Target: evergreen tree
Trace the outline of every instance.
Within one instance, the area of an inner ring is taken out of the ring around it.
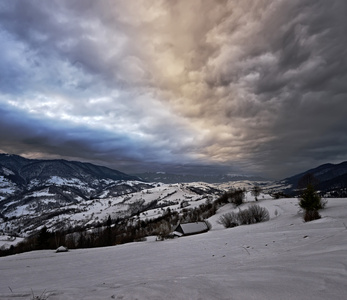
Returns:
[[[51,234],[48,230],[46,226],[44,226],[40,231],[37,238],[37,245],[38,249],[48,249],[49,247],[49,245]]]
[[[105,232],[104,230],[104,235],[105,241],[104,241],[106,246],[111,246],[113,243],[113,238],[111,226],[112,224],[112,220],[109,214],[106,224],[106,227],[107,225]]]
[[[305,211],[304,214],[304,220],[307,221],[315,220],[320,218],[318,211],[319,210],[325,207],[325,203],[323,203],[321,198],[315,190],[313,185],[312,184],[308,184],[306,188],[302,193],[299,199],[299,206]]]
[[[110,228],[112,224],[112,220],[110,215],[109,214],[107,221],[106,220],[106,225],[109,229]]]

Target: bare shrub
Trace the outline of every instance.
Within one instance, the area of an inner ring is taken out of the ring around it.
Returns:
[[[237,206],[241,205],[244,201],[245,196],[245,192],[243,190],[239,189],[232,191],[231,196],[230,202]]]
[[[33,291],[34,290],[31,290],[32,292],[32,296],[31,300],[45,300],[47,299],[46,290],[45,290],[40,294],[42,295],[37,295],[36,297]]]
[[[260,186],[256,185],[252,187],[251,192],[253,196],[254,196],[256,201],[258,201],[258,197],[262,191],[262,188]]]
[[[244,201],[245,195],[245,190],[239,189],[232,189],[227,192],[225,192],[222,196],[217,199],[216,203],[218,204],[222,204],[231,203],[237,206],[241,205]]]
[[[252,204],[254,205],[250,205],[248,209],[240,210],[237,213],[233,212],[224,214],[219,218],[218,223],[223,225],[226,228],[230,228],[241,225],[247,225],[261,222],[268,221],[269,219],[269,213],[267,209],[263,208],[256,204]]]
[[[252,215],[251,215],[249,210],[247,209],[243,209],[245,210],[239,210],[238,215],[239,225],[245,225],[252,224],[253,222],[253,220]]]
[[[267,221],[269,220],[269,213],[267,209],[256,204],[253,204],[248,207],[248,210],[250,214],[253,219],[254,223],[257,223]]]
[[[231,228],[239,225],[238,216],[238,214],[233,212],[229,213],[227,213],[222,215],[218,220],[217,222],[220,224],[221,224],[226,228]]]

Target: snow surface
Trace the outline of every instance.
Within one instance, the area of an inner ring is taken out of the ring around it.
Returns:
[[[306,223],[303,222],[297,199],[280,199],[258,201],[259,206],[269,208],[271,220],[267,222],[224,229],[217,221],[220,215],[232,209],[231,205],[225,206],[214,216],[209,219],[214,228],[207,233],[160,242],[150,239],[146,242],[128,244],[102,248],[72,250],[65,253],[57,253],[53,250],[37,251],[0,258],[0,299],[32,299],[32,295],[38,296],[42,295],[50,300],[82,299],[86,300],[109,299],[248,299],[256,299],[346,299],[347,291],[347,199],[329,199],[326,209],[321,211],[322,219]]]

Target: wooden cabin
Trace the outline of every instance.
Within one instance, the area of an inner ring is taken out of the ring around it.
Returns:
[[[184,236],[202,233],[206,232],[210,229],[209,228],[206,223],[207,222],[195,222],[191,223],[179,224],[175,229],[173,233],[175,235],[180,236]]]

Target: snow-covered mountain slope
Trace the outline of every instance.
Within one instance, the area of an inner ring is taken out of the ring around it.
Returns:
[[[78,226],[85,227],[93,227],[98,223],[106,220],[109,216],[113,219],[129,217],[136,215],[141,219],[151,219],[160,217],[165,213],[167,208],[169,208],[174,211],[181,211],[188,206],[192,208],[204,203],[208,200],[213,201],[224,191],[213,185],[204,183],[172,184],[146,183],[135,181],[123,181],[110,184],[107,189],[100,193],[98,198],[84,199],[83,196],[77,197],[75,192],[73,201],[67,203],[56,199],[57,192],[53,190],[56,186],[38,190],[38,191],[27,193],[19,205],[18,201],[8,202],[4,205],[6,216],[0,224],[0,229],[6,233],[11,234],[11,232],[19,233],[19,235],[25,236],[34,232],[45,224],[51,231],[65,229]],[[64,189],[65,194],[70,191],[65,184]]]
[[[45,180],[53,176],[56,176],[64,178],[77,178],[83,181],[86,180],[92,180],[96,178],[101,179],[124,180],[138,180],[138,177],[125,174],[121,172],[102,166],[95,165],[90,163],[86,163],[75,161],[69,161],[60,159],[58,160],[45,160],[27,159],[18,155],[0,154],[0,171],[2,175],[9,176],[11,180],[15,180],[19,183],[20,181],[25,184],[34,179],[39,180]]]
[[[62,160],[36,160],[28,159],[15,155],[0,154],[0,212],[5,215],[8,213],[8,203],[18,202],[24,200],[27,204],[35,195],[35,193],[50,195],[50,198],[67,203],[74,202],[78,202],[78,198],[87,199],[97,196],[106,189],[111,189],[116,192],[112,185],[121,181],[141,181],[139,178],[125,174],[121,172],[104,167],[86,163]]]
[[[304,176],[309,174],[315,177],[315,184],[316,188],[321,191],[328,192],[332,192],[337,195],[346,195],[347,191],[347,161],[336,164],[332,164],[328,163],[306,171],[304,172],[285,179],[280,182],[284,184],[291,186],[288,190],[293,192],[295,189],[300,188],[300,181]]]
[[[304,224],[296,199],[281,199],[279,200],[262,200],[257,203],[270,211],[270,220],[267,222],[225,229],[216,222],[219,216],[226,212],[230,211],[231,207],[225,206],[218,211],[216,215],[209,219],[213,226],[212,230],[203,234],[158,242],[148,238],[147,242],[134,243],[102,248],[72,250],[65,253],[56,253],[52,250],[36,251],[0,258],[0,299],[31,299],[33,294],[50,300],[81,299],[173,299],[232,300],[255,299],[259,300],[278,299],[294,300],[346,299],[347,289],[346,237],[347,231],[347,199],[329,199],[326,209],[321,211],[322,219]]]
[[[0,229],[16,232],[20,229],[34,230],[35,228],[44,224],[46,220],[66,214],[78,213],[84,210],[84,206],[90,204],[93,199],[102,199],[116,197],[154,187],[154,185],[142,182],[137,177],[128,175],[108,168],[87,163],[62,160],[33,160],[14,155],[0,154]]]
[[[101,224],[110,216],[113,220],[130,217],[136,215],[142,220],[160,218],[168,209],[180,212],[187,207],[194,208],[206,202],[215,200],[226,190],[232,188],[244,188],[248,189],[255,184],[250,181],[223,183],[222,185],[199,182],[174,184],[150,183],[139,181],[113,170],[102,167],[76,162],[60,161],[46,161],[28,160],[19,156],[5,155],[0,155],[0,233],[11,235],[27,236],[46,226],[50,231],[65,230],[75,227],[92,228]]]

